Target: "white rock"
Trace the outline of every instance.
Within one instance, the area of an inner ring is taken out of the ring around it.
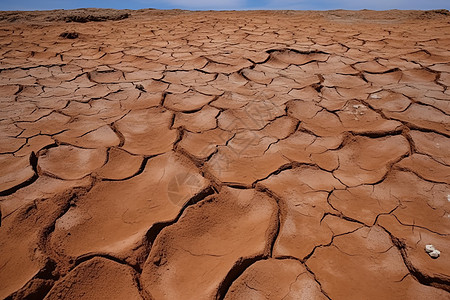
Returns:
[[[430,244],[429,244],[425,246],[425,251],[428,253],[430,253],[436,250],[434,246]]]
[[[429,253],[430,258],[431,257],[434,258],[438,258],[440,256],[440,252],[439,250],[435,250]]]
[[[440,255],[440,251],[436,249],[433,245],[429,244],[425,246],[425,250],[428,254],[430,257],[434,258],[438,258]]]

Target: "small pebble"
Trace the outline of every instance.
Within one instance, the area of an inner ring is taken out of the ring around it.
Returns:
[[[428,254],[429,253],[436,250],[434,246],[430,244],[429,244],[425,246],[425,250]]]
[[[430,258],[431,257],[434,258],[438,258],[440,256],[440,252],[439,250],[435,250],[429,253]]]
[[[434,258],[438,258],[440,255],[440,251],[436,249],[433,245],[429,244],[425,246],[425,250],[428,254],[430,257]]]

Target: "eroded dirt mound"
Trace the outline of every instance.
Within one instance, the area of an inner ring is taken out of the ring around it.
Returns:
[[[447,11],[411,11],[249,12],[121,11],[87,9],[72,11],[32,12],[1,12],[0,30],[0,298],[23,299],[285,299],[449,299],[450,286],[450,89],[450,18]],[[441,252],[433,258],[424,250],[428,244]]]
[[[81,8],[83,9],[67,10],[41,11],[26,12],[16,11],[4,11],[0,12],[0,21],[15,22],[19,21],[26,22],[59,21],[84,23],[89,22],[98,22],[122,20],[130,17],[131,11],[127,10],[99,9],[93,8]]]

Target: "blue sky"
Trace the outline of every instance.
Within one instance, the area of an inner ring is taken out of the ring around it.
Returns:
[[[89,7],[108,8],[124,9],[125,8],[133,9],[148,8],[171,9],[175,8],[197,10],[230,10],[234,9],[238,10],[257,9],[286,9],[309,10],[350,9],[356,10],[363,9],[373,9],[377,10],[394,9],[429,9],[450,8],[450,0],[444,0],[353,0],[258,0],[171,0],[99,0],[95,1],[81,0],[0,0],[0,10],[37,10],[60,9],[69,9]]]

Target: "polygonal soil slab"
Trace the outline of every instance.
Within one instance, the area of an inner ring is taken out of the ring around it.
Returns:
[[[0,155],[0,166],[1,170],[0,179],[0,194],[7,192],[16,187],[32,179],[36,175],[30,163],[29,157],[15,157],[11,155]]]
[[[116,146],[120,144],[120,139],[110,127],[105,125],[93,130],[89,130],[85,132],[77,132],[77,130],[70,130],[56,136],[55,138],[57,141],[83,148],[92,148],[107,147]]]
[[[391,164],[409,152],[409,142],[402,136],[391,136],[387,137],[373,139],[365,137],[357,137],[352,140],[341,149],[336,151],[340,165],[333,173],[341,182],[348,186],[356,186],[362,184],[370,184],[375,183],[382,179],[387,172]]]
[[[133,154],[145,155],[149,156],[163,153],[172,149],[173,144],[178,136],[177,131],[170,128],[172,124],[173,113],[163,109],[157,108],[152,109],[132,111],[116,123],[117,129],[123,136],[125,140],[124,144],[121,148]]]
[[[410,226],[406,226],[398,221],[394,215],[381,215],[377,223],[384,228],[392,235],[394,240],[401,249],[406,265],[413,271],[422,283],[427,283],[432,286],[440,288],[448,291],[448,285],[450,281],[450,277],[447,271],[450,267],[450,260],[448,259],[448,254],[445,249],[450,248],[450,242],[446,236],[429,230],[428,228],[415,227],[412,231]],[[432,245],[437,249],[443,252],[436,258],[431,257],[425,250],[427,245]],[[450,221],[446,221],[447,228]]]
[[[264,178],[284,165],[289,163],[288,160],[277,153],[250,157],[243,157],[231,149],[223,147],[220,147],[218,151],[207,163],[207,167],[211,174],[224,183],[234,183],[249,186],[257,180]]]
[[[50,242],[53,249],[62,256],[77,257],[89,253],[107,253],[127,258],[128,251],[141,242],[148,230],[156,223],[173,221],[186,202],[207,188],[207,182],[198,172],[192,163],[174,153],[168,153],[149,160],[144,171],[140,174],[130,179],[122,181],[103,181],[97,184],[83,197],[77,199],[76,206],[71,207],[66,213],[57,220]]]
[[[279,233],[273,249],[273,255],[276,257],[295,257],[299,259],[303,259],[309,255],[317,246],[328,244],[334,235],[352,231],[362,226],[356,223],[348,222],[342,219],[331,216],[327,216],[328,213],[337,213],[327,202],[328,194],[335,189],[343,189],[346,187],[338,181],[332,174],[313,167],[304,166],[302,167],[284,171],[265,180],[258,184],[268,189],[280,198],[279,202],[281,211],[280,226]]]
[[[411,277],[398,250],[393,244],[389,236],[382,228],[377,226],[370,228],[362,228],[352,233],[335,238],[332,246],[317,249],[306,263],[322,285],[323,289],[331,299],[422,299],[430,297],[434,299],[445,299],[449,296],[445,291],[421,284]]]
[[[86,149],[74,147],[72,146],[62,145],[47,150],[39,156],[38,163],[38,169],[45,174],[62,179],[70,180],[81,179],[104,165],[106,161],[106,149],[101,148],[97,149]]]
[[[31,280],[40,273],[49,268],[48,262],[48,258],[42,246],[45,232],[50,228],[57,217],[63,212],[64,206],[67,206],[70,198],[74,191],[66,186],[60,194],[60,187],[55,189],[51,188],[47,192],[43,191],[36,193],[41,197],[36,197],[2,217],[0,231],[0,264],[1,268],[0,277],[0,298],[5,298],[9,295],[25,286]],[[39,189],[39,188],[33,185],[33,189]],[[10,196],[9,199],[13,200],[14,198]],[[43,190],[47,189],[44,185]]]
[[[101,257],[97,257],[82,263],[74,269],[53,287],[45,298],[46,300],[57,299],[100,299],[143,299],[139,293],[138,286],[136,279],[136,272],[130,267]]]
[[[270,241],[275,232],[277,209],[275,201],[264,194],[253,190],[234,189],[223,187],[220,193],[186,209],[180,220],[175,224],[164,229],[155,241],[144,267],[141,279],[144,288],[156,299],[211,299],[221,292],[223,282],[231,270],[246,260],[267,255],[270,250]]]
[[[382,182],[374,185],[363,185],[342,190],[336,190],[331,193],[329,199],[329,203],[336,209],[341,212],[346,216],[357,220],[364,223],[369,226],[373,225],[379,215],[392,213],[405,225],[425,227],[432,231],[444,234],[450,234],[450,221],[445,212],[450,208],[450,204],[447,199],[448,191],[446,184],[438,184],[426,181],[420,178],[411,172],[405,172],[397,170],[392,170]]]
[[[299,261],[288,259],[279,260],[271,259],[258,261],[245,270],[243,274],[232,284],[224,300],[243,299],[296,299],[303,300],[318,299],[323,300],[328,299],[321,292],[320,287],[313,277]]]
[[[133,155],[121,149],[113,148],[108,151],[108,160],[104,166],[95,173],[100,177],[111,180],[122,180],[130,177],[137,173],[140,169],[142,165],[143,160],[142,156]]]
[[[191,91],[183,94],[171,94],[167,95],[165,100],[164,105],[168,108],[175,111],[184,111],[186,112],[198,110],[208,103],[214,99],[214,96],[210,96],[197,93]]]

